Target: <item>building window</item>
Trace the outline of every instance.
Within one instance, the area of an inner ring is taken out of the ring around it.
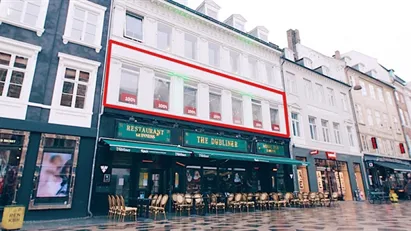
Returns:
[[[401,132],[401,129],[399,125],[398,120],[396,116],[393,116],[394,130],[395,128],[396,132]]]
[[[137,101],[138,93],[138,87],[140,72],[140,68],[136,67],[130,65],[124,64],[122,66],[120,82],[119,97],[119,101],[125,103],[132,104],[136,105],[138,100]]]
[[[335,143],[337,144],[341,144],[340,129],[340,125],[337,123],[333,123],[333,127],[334,133]]]
[[[327,90],[328,102],[330,106],[335,106],[335,99],[334,90],[330,88],[327,88]]]
[[[274,74],[274,66],[272,64],[268,63],[266,63],[265,66],[267,80],[268,84],[272,85],[273,87],[276,84],[276,80]]]
[[[388,127],[388,129],[392,129],[391,128],[389,125],[388,119],[388,115],[385,113],[383,113],[383,121],[382,126],[384,127]]]
[[[239,53],[234,51],[230,51],[230,63],[231,71],[236,74],[240,73],[239,72],[239,68],[240,64],[239,66],[240,55]]]
[[[357,115],[358,122],[360,123],[364,123],[364,119],[362,109],[360,105],[356,104],[355,107]]]
[[[209,96],[210,117],[210,119],[221,121],[222,120],[221,107],[221,91],[217,90],[212,90],[214,91],[210,91]]]
[[[235,124],[242,125],[243,123],[243,102],[241,98],[233,96],[232,99],[232,105],[233,123]]]
[[[402,109],[400,108],[399,107],[400,118],[402,123],[406,122],[405,121],[404,113]]]
[[[365,85],[365,83],[364,82],[360,80],[359,82],[361,87],[363,88],[361,88],[362,94],[363,96],[367,96],[367,91]]]
[[[402,103],[404,103],[404,99],[402,94],[399,94],[399,101]]]
[[[219,45],[209,42],[208,47],[209,54],[208,52],[209,58],[209,65],[216,67],[219,67],[220,63],[220,49]]]
[[[85,100],[87,92],[88,85],[90,73],[84,71],[68,68],[66,68],[64,78],[62,94],[60,104],[62,106],[82,109],[84,108]]]
[[[280,131],[279,118],[279,113],[277,108],[270,108],[270,115],[271,125],[271,129],[274,131]]]
[[[258,80],[258,73],[257,58],[253,57],[254,56],[250,56],[248,57],[249,69],[250,69],[249,74],[249,78]]]
[[[253,99],[252,102],[252,110],[253,126],[256,128],[261,128],[263,127],[262,120],[262,109],[261,102]]]
[[[351,76],[347,77],[349,78],[349,83],[353,88],[355,85],[355,77]]]
[[[189,34],[185,34],[185,46],[184,51],[185,57],[191,59],[196,60],[197,56],[197,38],[194,36]]]
[[[318,140],[318,135],[316,123],[316,118],[312,117],[309,117],[309,123],[310,131],[311,139],[316,140]]]
[[[373,117],[371,109],[367,109],[367,116],[368,124],[369,126],[373,126],[374,125],[373,121]]]
[[[291,113],[292,127],[293,131],[293,135],[297,137],[301,137],[300,128],[300,120],[299,116],[300,117],[298,113]]]
[[[380,127],[382,123],[381,122],[381,117],[380,112],[376,111],[375,112],[375,116],[376,126],[379,127]]]
[[[0,97],[2,96],[12,98],[19,99],[21,95],[22,90],[24,81],[26,75],[28,62],[28,58],[9,53],[0,52]]]
[[[392,97],[390,92],[386,92],[386,96],[388,101],[390,105],[393,105],[393,102]]]
[[[377,89],[378,99],[382,102],[384,102],[384,100],[382,88],[378,87]]]
[[[44,31],[45,20],[49,3],[49,0],[35,0],[37,1],[29,0],[11,0],[7,1],[0,1],[0,23],[3,22],[12,25],[31,30],[36,32],[38,36],[42,35]]]
[[[196,116],[197,114],[197,89],[195,84],[185,84],[184,89],[184,114],[189,115]]]
[[[289,93],[294,94],[298,94],[297,87],[296,78],[294,74],[289,72],[286,72],[286,76],[287,86]]]
[[[347,126],[347,130],[349,145],[352,147],[354,147],[354,141],[353,130],[351,126]]]
[[[387,152],[386,153],[385,143],[383,139],[379,138],[377,138],[378,148],[379,153],[386,154]]]
[[[387,154],[390,155],[392,155],[393,151],[391,146],[391,142],[388,140],[386,140],[385,145],[387,150]]]
[[[69,41],[75,43],[93,48],[98,52],[100,51],[101,47],[101,43],[103,31],[104,17],[106,7],[89,1],[83,0],[70,0],[67,18],[66,25],[63,37],[63,41],[66,45]]]
[[[171,50],[172,36],[172,29],[171,27],[161,23],[158,23],[157,32],[157,48],[161,49],[162,50],[170,51]]]
[[[155,73],[154,84],[154,97],[153,108],[167,111],[169,110],[170,96],[170,79],[166,76],[159,73]]]
[[[341,100],[342,106],[344,111],[348,111],[348,106],[347,95],[345,93],[341,93]]]
[[[329,129],[328,125],[328,121],[326,120],[321,120],[322,129],[323,137],[323,141],[326,142],[330,142]]]
[[[374,86],[370,84],[369,86],[370,94],[370,95],[372,99],[376,99],[376,97],[375,93]]]
[[[394,94],[397,101],[399,101],[399,96],[397,91],[395,91]]]
[[[140,41],[143,40],[143,17],[141,16],[136,15],[129,12],[127,12],[126,15],[125,31],[124,36],[131,39]]]
[[[365,135],[361,135],[361,140],[363,148],[365,151],[369,151],[369,147],[366,136]]]
[[[325,101],[324,93],[324,89],[322,85],[317,83],[316,84],[316,89],[318,100],[318,102],[324,103]]]
[[[313,91],[312,82],[310,80],[304,79],[304,81],[305,95],[307,99],[313,99]]]

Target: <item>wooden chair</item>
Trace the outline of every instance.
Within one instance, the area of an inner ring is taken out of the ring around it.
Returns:
[[[233,203],[234,209],[234,213],[236,209],[240,209],[239,210],[241,213],[241,209],[243,205],[242,196],[242,194],[240,193],[236,193],[234,197],[234,201]]]
[[[273,192],[272,191],[269,195],[270,197],[267,203],[268,204],[268,208],[271,209],[276,207],[276,200],[275,202],[274,197],[275,193]]]
[[[182,194],[178,194],[176,195],[176,199],[175,210],[177,214],[178,210],[180,213],[180,217],[182,213],[182,212],[185,208],[185,202],[184,198]]]
[[[298,195],[300,207],[303,206],[305,208],[307,206],[309,206],[310,202],[308,198],[308,194],[306,193],[299,193]]]
[[[333,192],[331,195],[331,202],[330,206],[331,204],[336,205],[336,203],[338,200],[338,193],[337,192]]]
[[[124,223],[124,218],[127,216],[134,216],[135,220],[137,220],[137,208],[131,207],[126,207],[125,205],[123,196],[116,196],[117,198],[117,202],[120,206],[119,211],[119,220],[122,220]]]
[[[247,195],[246,193],[246,200],[245,205],[247,209],[247,212],[249,212],[249,208],[251,207],[251,208],[255,209],[255,202],[253,200],[253,195],[252,193],[248,193]]]
[[[154,220],[156,220],[156,217],[158,213],[162,213],[164,215],[164,219],[166,219],[166,216],[165,207],[168,201],[169,196],[166,194],[165,194],[161,197],[161,201],[160,199],[158,206],[154,207],[153,210],[154,216]]]
[[[320,201],[318,196],[317,193],[313,192],[312,191],[309,195],[309,199],[311,206],[315,206],[320,204],[319,203]]]
[[[200,209],[202,212],[205,206],[203,199],[201,194],[197,193],[196,193],[193,198],[194,198],[194,205],[196,210],[196,214],[199,214]]]
[[[212,194],[211,197],[211,201],[209,207],[210,212],[211,212],[213,208],[214,209],[216,210],[216,214],[218,214],[218,210],[220,209],[224,210],[225,213],[225,203],[219,202],[218,203],[217,196],[218,195]]]
[[[257,206],[261,209],[259,210],[264,210],[262,209],[267,208],[268,204],[268,194],[266,193],[261,193],[258,200],[257,201]]]
[[[235,204],[234,198],[234,194],[230,193],[228,196],[227,201],[227,205],[229,210],[231,208],[233,212],[235,212],[234,209],[234,202]]]
[[[185,202],[184,207],[188,214],[189,215],[191,214],[191,210],[193,206],[193,199],[191,194],[186,193],[184,197],[185,198]]]
[[[285,195],[284,199],[286,202],[286,207],[287,205],[291,207],[293,196],[293,194],[289,192],[288,191]]]
[[[114,213],[114,209],[113,204],[111,200],[111,195],[108,195],[108,218],[111,218],[112,217]]]

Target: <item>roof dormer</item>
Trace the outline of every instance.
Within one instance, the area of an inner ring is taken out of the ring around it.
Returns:
[[[304,57],[296,61],[299,64],[310,69],[312,69],[312,60],[306,57]]]
[[[247,21],[242,15],[238,14],[233,14],[223,22],[241,31],[245,31],[245,24]]]
[[[268,41],[268,36],[269,32],[268,29],[263,26],[258,26],[256,27],[248,33],[264,41]]]
[[[365,65],[363,63],[359,63],[355,65],[354,64],[353,68],[361,72],[364,72]]]
[[[329,73],[329,68],[323,65],[321,66],[320,66],[313,70],[315,70],[315,71],[324,75],[328,75]]]
[[[374,69],[373,69],[369,71],[365,74],[369,74],[368,75],[373,77],[377,77],[377,71]]]
[[[216,4],[213,0],[204,0],[197,8],[196,10],[208,16],[217,20],[218,20],[218,17],[219,11],[221,8],[220,6]]]

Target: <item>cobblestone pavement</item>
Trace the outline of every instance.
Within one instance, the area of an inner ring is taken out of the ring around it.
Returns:
[[[138,230],[153,230],[157,231],[170,230],[234,230],[238,231],[251,230],[295,231],[300,230],[310,230],[351,231],[357,230],[372,231],[394,231],[411,230],[411,202],[408,201],[397,204],[370,204],[367,202],[340,202],[334,207],[306,208],[284,208],[280,210],[233,213],[229,213],[214,215],[185,217],[187,216],[169,218],[168,220],[162,219],[155,221],[146,219],[140,221],[117,222],[111,221],[104,217],[87,219],[81,219],[61,221],[43,222],[26,223],[23,230],[54,231],[66,231],[70,230],[83,231],[112,230],[121,230],[125,231]]]

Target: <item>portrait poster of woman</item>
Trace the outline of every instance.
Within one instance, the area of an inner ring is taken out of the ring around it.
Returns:
[[[69,188],[72,164],[72,154],[64,153],[57,153],[45,152],[43,156],[42,164],[40,172],[39,180],[37,190],[37,197],[67,197],[69,192],[68,188]]]
[[[198,169],[187,169],[186,173],[187,185],[187,193],[197,193],[201,191],[201,177],[200,170]]]

